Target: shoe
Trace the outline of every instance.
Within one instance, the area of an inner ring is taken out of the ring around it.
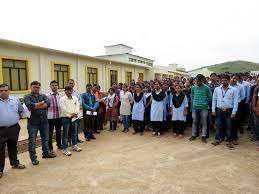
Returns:
[[[56,156],[56,154],[52,151],[47,154],[42,156],[42,158],[55,158]]]
[[[72,148],[72,150],[78,152],[82,151],[82,149],[76,145],[75,144]]]
[[[63,154],[66,156],[71,156],[73,154],[71,152],[66,149],[63,151]]]
[[[85,138],[85,141],[91,141],[91,139],[89,138]]]
[[[134,131],[132,134],[133,135],[135,135],[139,132]]]
[[[15,169],[25,169],[26,168],[25,165],[18,163],[20,164],[13,165],[12,168]]]
[[[32,164],[35,165],[39,165],[39,161],[36,159],[32,161]]]
[[[141,137],[142,136],[145,134],[142,132],[139,133]]]
[[[195,136],[191,136],[189,139],[189,141],[192,141],[196,139],[196,137]]]
[[[0,180],[3,176],[3,172],[0,172]]]
[[[157,136],[161,136],[161,132],[160,134],[158,131]]]
[[[153,132],[153,136],[156,136],[157,134],[157,132]]]
[[[93,135],[89,138],[95,140],[97,138]]]
[[[83,141],[79,139],[78,138],[77,143],[83,143]]]
[[[206,137],[202,137],[202,141],[203,143],[207,143]]]
[[[126,129],[123,129],[122,132],[126,132]]]
[[[100,132],[99,131],[95,131],[92,133],[96,134],[100,134]]]
[[[210,144],[212,144],[212,145],[216,146],[220,144],[220,141],[216,140]]]

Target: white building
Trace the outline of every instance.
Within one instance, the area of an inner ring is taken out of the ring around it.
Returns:
[[[113,45],[105,46],[105,55],[97,56],[98,57],[106,59],[110,59],[124,62],[136,64],[152,67],[153,65],[154,60],[140,56],[133,54],[132,53],[132,47],[122,44],[115,44],[117,45]]]

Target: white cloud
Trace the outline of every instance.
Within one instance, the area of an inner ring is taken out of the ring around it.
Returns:
[[[126,1],[112,0],[100,0],[90,1],[86,0],[68,1],[53,1],[48,0],[42,1],[15,1],[10,0],[1,2],[1,7],[0,18],[1,23],[0,32],[0,37],[68,51],[84,53],[90,55],[99,55],[104,53],[103,46],[115,43],[124,43],[134,47],[134,52],[156,60],[156,63],[160,65],[166,65],[170,63],[177,63],[181,66],[189,68],[237,59],[255,61],[259,62],[259,24],[258,26],[259,13],[257,9],[259,6],[259,2],[255,0],[195,0],[163,0],[159,1],[137,0]]]

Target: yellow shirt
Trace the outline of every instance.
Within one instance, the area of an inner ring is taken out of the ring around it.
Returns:
[[[68,117],[70,118],[72,113],[77,114],[80,112],[80,105],[78,99],[76,97],[72,96],[72,98],[68,98],[66,95],[60,98],[61,115],[61,117]]]

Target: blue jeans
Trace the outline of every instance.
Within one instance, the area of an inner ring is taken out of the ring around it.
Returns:
[[[43,155],[47,155],[49,153],[48,144],[49,139],[49,135],[48,120],[44,121],[39,124],[30,124],[28,121],[27,130],[28,128],[29,139],[28,137],[29,142],[28,147],[29,145],[29,152],[30,158],[32,161],[36,159],[37,159],[36,150],[36,139],[38,131],[39,129],[40,133],[41,141],[42,145],[42,149]]]
[[[130,127],[130,115],[121,115],[124,128],[125,129],[129,129]]]
[[[228,109],[227,111],[222,111],[221,109],[217,109],[216,112],[216,131],[215,140],[217,141],[224,140],[224,139],[226,135],[226,142],[232,142],[233,140],[233,130],[232,125],[233,119],[231,119],[232,109]],[[225,133],[224,131],[225,128]]]
[[[65,149],[68,147],[68,138],[69,130],[72,137],[72,144],[75,145],[77,144],[77,128],[78,122],[77,120],[73,122],[72,123],[72,119],[67,117],[63,117],[62,120],[63,129],[62,138],[62,148]]]
[[[202,126],[202,137],[206,137],[207,133],[207,121],[208,113],[208,109],[193,109],[192,112],[193,123],[192,126],[192,136],[196,136],[197,134],[197,130],[199,122],[198,122],[199,120],[198,119],[200,118],[200,122]]]

